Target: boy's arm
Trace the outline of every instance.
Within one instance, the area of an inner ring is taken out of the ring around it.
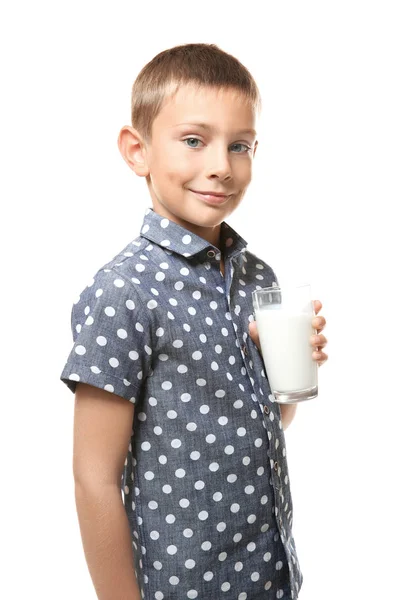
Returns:
[[[132,545],[128,521],[121,497],[120,484],[121,476],[129,445],[133,423],[134,405],[125,399],[106,391],[80,382],[75,389],[73,469],[75,484],[75,498],[84,551],[90,574],[99,600],[141,600],[140,590],[135,576]]]

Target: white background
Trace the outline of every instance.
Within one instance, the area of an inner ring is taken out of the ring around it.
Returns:
[[[399,392],[398,375],[398,226],[400,137],[399,38],[398,2],[313,1],[293,2],[141,2],[70,1],[66,2],[14,2],[1,9],[1,252],[2,260],[1,461],[2,482],[1,541],[3,552],[0,597],[9,599],[36,598],[43,600],[96,599],[86,565],[75,510],[72,471],[73,394],[58,379],[72,344],[70,317],[72,303],[99,268],[137,235],[149,200],[144,179],[137,178],[120,157],[116,142],[119,129],[129,122],[131,85],[142,66],[161,50],[181,43],[210,42],[237,56],[249,68],[258,83],[264,104],[253,182],[240,208],[228,221],[249,243],[249,248],[272,266],[280,279],[309,280],[326,316],[329,360],[320,370],[320,398],[299,406],[296,417],[286,434],[294,507],[294,533],[304,578],[301,600],[338,600],[399,598],[398,577],[399,540],[398,445]]]

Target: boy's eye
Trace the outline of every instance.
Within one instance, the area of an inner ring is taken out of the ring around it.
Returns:
[[[199,142],[202,141],[197,138],[190,137],[192,138],[187,138],[182,141],[187,142]],[[197,145],[193,145],[190,143],[187,145],[192,148],[196,148],[198,147]]]

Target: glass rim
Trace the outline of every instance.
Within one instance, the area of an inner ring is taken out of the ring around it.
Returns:
[[[288,283],[290,284],[284,284],[281,286],[271,286],[259,289],[260,290],[254,290],[251,295],[254,295],[260,293],[270,293],[276,291],[280,291],[288,289],[294,290],[295,289],[299,289],[307,287],[311,288],[311,284],[309,283],[293,284]]]

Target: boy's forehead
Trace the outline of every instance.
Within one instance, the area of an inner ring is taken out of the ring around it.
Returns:
[[[156,119],[162,127],[172,128],[187,124],[201,124],[213,128],[213,124],[220,122],[231,122],[236,129],[255,133],[256,111],[246,96],[239,90],[228,88],[214,88],[202,86],[183,85],[172,95],[166,98]]]

